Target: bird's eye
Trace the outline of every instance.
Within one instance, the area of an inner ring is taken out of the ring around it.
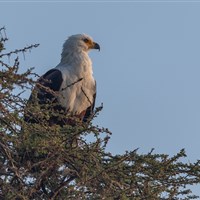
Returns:
[[[86,38],[82,40],[86,43],[87,43],[90,41]]]

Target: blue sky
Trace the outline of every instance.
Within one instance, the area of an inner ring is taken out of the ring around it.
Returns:
[[[45,2],[4,2],[0,1],[1,12],[0,17],[0,26],[6,26],[7,34],[10,39],[7,44],[7,50],[24,47],[29,44],[40,43],[39,47],[26,55],[26,60],[21,55],[21,72],[30,67],[35,67],[35,71],[41,75],[48,70],[56,66],[59,62],[63,42],[72,34],[83,33],[91,35],[95,41],[101,45],[101,51],[92,51],[90,55],[93,61],[94,75],[97,81],[98,91],[96,105],[104,104],[104,108],[95,123],[109,128],[113,133],[107,149],[114,153],[122,153],[126,150],[130,150],[138,148],[140,153],[146,153],[155,147],[155,153],[165,153],[171,155],[177,153],[180,149],[185,148],[188,155],[187,161],[194,161],[200,157],[200,29],[200,1],[169,1],[101,2],[57,2],[53,1]]]

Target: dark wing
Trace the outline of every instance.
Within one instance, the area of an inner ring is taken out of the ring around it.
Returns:
[[[88,107],[83,118],[83,121],[86,122],[87,122],[90,117],[92,116],[94,109],[96,98],[96,91],[93,96],[93,100],[92,105]],[[96,90],[96,81],[95,83],[95,92]]]
[[[62,83],[63,81],[62,74],[60,70],[54,69],[52,69],[47,72],[38,80],[39,84],[40,84],[45,87],[48,88],[53,91],[59,91]],[[54,96],[53,93],[44,88],[40,88],[38,94],[37,98],[38,98],[40,104],[46,103],[50,101],[52,101],[53,98],[55,98],[55,94]],[[30,98],[31,100],[31,97]]]
[[[30,104],[34,105],[35,102],[33,101],[39,101],[37,102],[41,105],[49,104],[47,103],[51,102],[55,103],[56,99],[55,95],[50,91],[59,91],[63,80],[61,71],[56,69],[51,69],[42,76],[38,81],[39,84],[43,86],[44,86],[44,88],[40,86],[36,86],[36,88],[34,88],[33,92],[30,97],[28,101],[27,108],[25,109],[25,113],[24,120],[28,122],[35,123],[37,123],[38,119],[37,121],[31,114],[31,111],[28,111],[29,106]],[[35,91],[37,91],[36,95],[36,99],[35,96]],[[58,108],[58,104],[56,109],[61,109],[59,108]],[[51,90],[48,90],[49,89]]]

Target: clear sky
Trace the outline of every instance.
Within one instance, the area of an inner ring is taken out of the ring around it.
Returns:
[[[7,34],[10,39],[7,44],[7,50],[24,47],[29,44],[40,43],[39,47],[26,55],[26,59],[21,58],[21,72],[30,67],[35,67],[35,72],[41,75],[48,70],[56,66],[59,62],[63,42],[72,34],[83,33],[91,35],[95,41],[101,45],[101,51],[92,51],[90,55],[93,61],[94,75],[97,81],[98,90],[97,97],[97,106],[103,102],[104,108],[95,123],[109,128],[113,133],[107,149],[114,153],[122,153],[126,150],[130,150],[138,148],[140,153],[146,153],[154,147],[156,153],[176,154],[180,149],[185,148],[188,155],[187,161],[194,161],[200,158],[200,1],[129,1],[113,2],[103,1],[89,2],[81,1],[77,2],[51,1],[45,2],[35,1],[0,1],[0,26],[6,26]],[[196,193],[200,195],[200,188]]]

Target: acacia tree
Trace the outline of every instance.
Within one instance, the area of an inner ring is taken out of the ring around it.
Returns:
[[[42,108],[36,103],[27,107],[27,100],[21,97],[23,90],[29,90],[35,85],[33,69],[30,69],[23,73],[19,73],[20,64],[18,54],[23,53],[38,46],[39,45],[33,45],[6,53],[4,48],[5,44],[8,40],[5,33],[5,28],[1,28],[0,49],[0,63],[1,67],[0,74],[0,199],[10,200],[51,199],[109,199],[124,200],[128,199],[139,200],[155,200],[198,199],[188,187],[194,184],[200,184],[200,161],[198,160],[194,163],[185,163],[181,161],[186,155],[184,150],[171,157],[166,154],[155,154],[152,149],[148,154],[139,154],[136,149],[132,151],[126,152],[122,155],[114,155],[106,151],[106,146],[109,141],[111,133],[107,129],[98,127],[93,125],[92,121],[101,111],[102,107],[97,108],[94,115],[88,123],[82,123],[77,121],[75,126],[67,125],[63,127],[56,125],[49,126],[48,119],[51,114],[52,116],[51,105],[47,108]],[[39,123],[29,123],[25,122],[23,117],[25,108],[36,118],[40,118]],[[6,61],[9,56],[13,56],[13,62],[8,64]],[[91,140],[86,139],[88,135],[93,136]],[[20,92],[16,95],[16,87]],[[63,113],[59,113],[59,117],[63,117]]]

